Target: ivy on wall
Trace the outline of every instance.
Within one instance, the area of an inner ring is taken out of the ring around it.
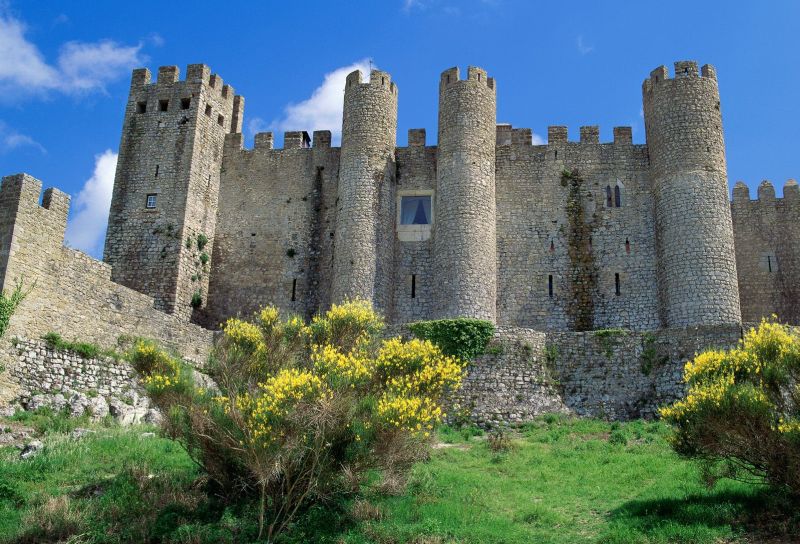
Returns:
[[[491,322],[477,319],[459,318],[416,322],[408,325],[412,333],[418,338],[430,341],[439,347],[446,354],[466,360],[471,360],[485,352],[487,345],[494,334],[495,328]]]

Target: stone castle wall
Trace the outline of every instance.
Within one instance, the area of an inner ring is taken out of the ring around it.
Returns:
[[[580,328],[622,327],[645,330],[658,328],[653,210],[646,146],[631,144],[630,127],[616,127],[614,143],[599,143],[598,127],[582,127],[580,142],[567,141],[567,127],[549,127],[547,145],[531,145],[531,130],[500,126],[497,133],[497,199],[498,323],[547,330],[575,330],[577,316],[590,323]],[[565,178],[564,172],[578,173],[578,180]]]
[[[224,219],[218,222],[214,244],[215,259],[212,263],[209,306],[211,314],[210,324],[215,325],[233,315],[249,316],[264,305],[272,304],[285,311],[308,315],[329,301],[336,227],[336,202],[340,149],[330,147],[330,132],[314,132],[313,147],[303,147],[303,133],[286,133],[284,149],[273,149],[272,133],[257,134],[254,150],[242,149],[242,135],[230,135],[225,151],[218,215]]]
[[[736,260],[743,321],[757,321],[762,317],[776,314],[781,321],[800,324],[800,189],[795,181],[791,180],[783,188],[783,198],[776,198],[774,187],[766,180],[758,188],[757,200],[751,200],[747,186],[740,182],[735,185],[731,207],[735,239]]]
[[[184,357],[204,363],[213,343],[213,333],[176,316],[165,313],[155,308],[153,298],[113,282],[109,265],[63,245],[69,202],[69,196],[49,188],[40,206],[41,182],[23,174],[3,178],[0,188],[0,286],[8,293],[19,279],[30,292],[12,318],[6,337],[37,338],[49,332],[57,332],[67,339],[96,343],[106,348],[115,347],[120,335],[139,336],[152,338],[180,352]]]
[[[682,397],[686,390],[682,377],[685,363],[697,353],[710,347],[730,348],[736,345],[742,334],[742,327],[723,325],[680,329],[664,329],[654,332],[640,332],[621,330],[603,330],[584,332],[560,332],[544,333],[527,329],[499,327],[486,353],[470,364],[462,389],[456,394],[453,416],[466,415],[473,421],[482,425],[525,422],[538,415],[555,412],[614,419],[647,418],[656,417],[658,408]]]

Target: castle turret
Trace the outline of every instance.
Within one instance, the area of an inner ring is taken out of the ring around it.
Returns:
[[[434,209],[434,262],[436,281],[435,315],[440,318],[455,317],[468,317],[494,320],[496,315],[496,236],[495,191],[496,103],[495,83],[481,68],[469,67],[466,79],[460,80],[458,67],[442,72],[439,89],[439,116],[437,170],[437,190]]]
[[[738,323],[741,319],[720,105],[716,74],[713,66],[705,65],[699,74],[696,61],[675,62],[675,76],[671,79],[665,66],[658,67],[643,84],[644,114],[654,196],[658,284],[661,319],[664,326],[685,326],[705,324]]]
[[[393,203],[394,155],[396,144],[397,114],[397,88],[388,73],[372,70],[369,82],[363,83],[360,70],[347,75],[344,99],[341,154],[339,171],[338,198],[332,293],[333,302],[338,302],[348,298],[362,298],[373,301],[378,309],[385,311],[389,300],[388,267],[392,246],[391,231],[384,227],[391,226],[391,207]],[[388,265],[380,268],[377,262],[384,262]]]
[[[244,100],[204,65],[189,65],[185,80],[180,80],[178,67],[172,66],[160,67],[156,83],[152,83],[149,69],[134,70],[124,120],[103,260],[113,266],[112,280],[154,297],[156,308],[190,318],[194,310],[205,303],[216,218],[222,150],[226,134],[241,132]]]

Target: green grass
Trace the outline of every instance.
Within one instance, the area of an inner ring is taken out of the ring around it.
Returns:
[[[474,429],[440,429],[440,443],[429,461],[415,465],[407,489],[399,496],[385,496],[369,488],[362,497],[376,514],[356,520],[347,515],[354,502],[309,510],[283,542],[323,542],[347,544],[524,543],[715,543],[760,541],[762,528],[785,533],[800,529],[798,515],[772,519],[778,499],[759,487],[733,482],[721,482],[711,490],[702,485],[697,465],[675,457],[667,442],[668,429],[660,423],[634,422],[621,424],[547,416],[520,430],[505,453],[492,452],[484,434]],[[198,469],[176,443],[162,438],[140,438],[145,428],[96,427],[97,433],[75,442],[62,435],[70,426],[41,421],[58,417],[46,414],[26,421],[46,430],[44,453],[28,461],[18,461],[16,450],[0,450],[0,542],[36,542],[36,531],[30,527],[45,519],[55,497],[68,497],[73,511],[55,516],[69,534],[83,534],[76,542],[250,542],[254,529],[252,513],[209,503],[197,489]]]

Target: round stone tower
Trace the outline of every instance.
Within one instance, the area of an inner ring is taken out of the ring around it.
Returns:
[[[496,320],[496,252],[495,179],[496,115],[496,95],[495,82],[481,68],[469,67],[466,79],[460,81],[458,68],[452,68],[442,73],[439,88],[439,102],[437,180],[434,214],[434,267],[436,279],[435,315],[439,318],[466,317]]]
[[[741,319],[723,134],[717,78],[713,66],[705,65],[699,74],[696,61],[675,62],[675,76],[671,79],[665,66],[658,67],[643,84],[643,104],[655,207],[655,226],[660,314],[663,326],[676,327],[706,324],[740,323]]]
[[[385,310],[388,297],[388,272],[377,266],[382,261],[382,253],[392,247],[389,240],[384,240],[382,225],[390,214],[389,208],[391,200],[397,121],[397,88],[386,72],[373,70],[368,83],[363,83],[361,72],[357,70],[347,76],[344,97],[343,120],[338,192],[338,200],[332,293],[333,302],[340,302],[345,299],[360,298],[372,301],[377,308]]]

